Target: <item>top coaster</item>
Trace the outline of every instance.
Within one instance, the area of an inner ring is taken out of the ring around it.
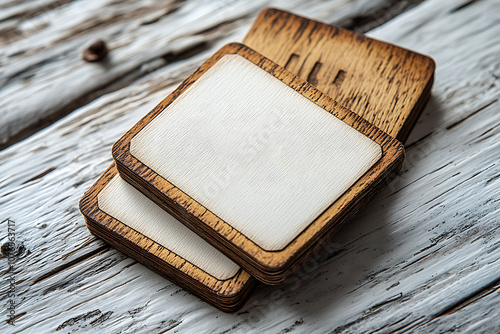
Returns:
[[[342,219],[356,211],[361,204],[390,173],[400,168],[404,153],[400,143],[334,101],[309,84],[242,44],[230,44],[221,49],[119,140],[114,144],[113,153],[120,175],[263,282],[272,284],[281,282],[320,239],[325,237]]]
[[[321,91],[393,137],[404,142],[410,133],[429,98],[434,76],[435,62],[431,58],[386,42],[380,41],[354,32],[306,18],[274,8],[267,8],[261,12],[244,39],[243,43],[315,86]]]

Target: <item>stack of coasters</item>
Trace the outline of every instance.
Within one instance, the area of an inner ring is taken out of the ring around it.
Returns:
[[[244,41],[265,55],[237,42],[223,47],[112,146],[114,163],[83,197],[80,206],[90,231],[115,247],[221,309],[229,312],[241,306],[255,282],[252,276],[267,284],[278,284],[288,277],[318,246],[364,206],[369,199],[398,173],[404,160],[404,147],[396,138],[405,140],[429,96],[434,68],[432,59],[407,50],[275,9],[267,9],[262,12]],[[369,122],[324,94],[321,90],[356,108]],[[336,49],[343,44],[347,50]]]

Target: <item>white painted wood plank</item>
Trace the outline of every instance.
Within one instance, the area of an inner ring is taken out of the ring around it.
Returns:
[[[112,249],[107,248],[90,236],[77,209],[79,197],[109,165],[111,144],[170,91],[169,83],[187,75],[201,59],[186,61],[162,69],[140,82],[99,99],[36,135],[0,153],[0,220],[9,217],[16,222],[17,236],[26,249],[13,267],[19,289],[16,328],[0,323],[1,332],[43,332],[90,331],[136,333],[163,332],[171,328],[180,332],[261,332],[265,330],[308,332],[390,332],[399,329],[426,333],[427,329],[498,331],[498,288],[489,294],[480,294],[471,305],[451,314],[442,312],[485,287],[498,286],[500,231],[498,227],[500,172],[498,161],[500,123],[498,81],[500,70],[497,56],[500,48],[498,1],[485,0],[456,11],[465,1],[430,0],[373,32],[372,35],[432,55],[437,61],[436,81],[431,100],[410,138],[405,173],[382,193],[311,260],[305,262],[298,274],[279,287],[259,287],[239,314],[223,314]],[[1,285],[2,306],[6,304],[6,285]],[[6,261],[3,257],[0,269],[6,276]],[[29,180],[53,168],[51,172],[35,180]],[[6,310],[2,307],[0,315],[6,319]],[[0,242],[6,241],[3,231]],[[0,229],[6,231],[5,222]]]
[[[327,19],[331,22],[343,21],[361,12],[371,12],[391,1],[343,0],[306,5],[303,0],[264,0],[252,1],[238,0],[192,1],[181,2],[173,1],[62,1],[40,0],[8,5],[0,12],[0,91],[0,145],[5,143],[23,131],[74,109],[105,93],[125,85],[142,76],[168,63],[168,59],[197,45],[206,48],[223,38],[230,36],[232,40],[241,40],[261,8],[268,6],[277,6]],[[111,50],[106,60],[100,63],[87,63],[81,59],[82,50],[97,37],[107,41]]]

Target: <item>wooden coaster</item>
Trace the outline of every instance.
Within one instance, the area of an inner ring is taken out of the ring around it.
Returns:
[[[237,265],[151,201],[119,176],[113,163],[80,200],[80,209],[91,232],[111,245],[156,272],[183,287],[221,310],[229,312],[238,309],[245,301],[255,283],[254,279]]]
[[[356,213],[381,185],[400,169],[404,158],[404,148],[399,142],[333,100],[314,87],[248,47],[234,43],[222,48],[113,145],[113,156],[122,177],[264,283],[275,284],[283,281],[310,252],[348,217]]]
[[[435,63],[430,57],[344,29],[301,17],[278,9],[268,8],[261,12],[243,41],[243,43],[315,86],[321,91],[393,137],[404,142],[415,124],[429,98],[434,76]]]

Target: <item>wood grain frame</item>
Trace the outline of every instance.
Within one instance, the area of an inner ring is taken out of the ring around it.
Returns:
[[[122,177],[159,205],[232,259],[258,279],[267,284],[278,284],[291,274],[301,261],[344,222],[361,208],[383,184],[388,182],[401,168],[404,158],[404,149],[402,144],[324,94],[316,88],[255,51],[241,44],[233,43],[225,46],[208,60],[113,145],[113,155],[119,172]],[[378,143],[382,149],[382,158],[346,192],[285,247],[278,251],[266,251],[197,202],[187,194],[138,160],[130,152],[130,140],[199,78],[213,65],[226,54],[237,54],[247,59],[330,113]]]
[[[231,279],[219,280],[171,251],[104,212],[99,208],[98,195],[106,185],[117,173],[116,167],[113,163],[85,194],[80,201],[80,210],[84,216],[88,229],[95,235],[122,252],[133,258],[155,272],[163,276],[196,295],[210,304],[226,312],[231,312],[240,308],[249,295],[256,282],[257,281],[241,268]]]

